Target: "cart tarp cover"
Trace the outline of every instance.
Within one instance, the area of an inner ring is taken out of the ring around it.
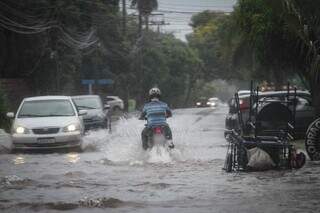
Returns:
[[[266,170],[274,168],[276,166],[269,154],[263,150],[257,147],[250,149],[247,151],[248,159],[248,167],[254,170]]]

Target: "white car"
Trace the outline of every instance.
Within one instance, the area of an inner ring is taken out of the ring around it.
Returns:
[[[215,97],[211,97],[213,98],[209,98],[207,104],[209,106],[213,107],[217,107],[218,106],[220,102],[219,98]]]
[[[38,97],[24,98],[15,116],[12,112],[7,113],[7,116],[14,119],[12,126],[11,133],[13,145],[13,149],[37,149],[60,148],[80,148],[81,146],[84,129],[83,121],[81,116],[86,114],[86,110],[80,110],[78,112],[71,98],[66,96],[42,96]]]
[[[117,96],[106,96],[105,101],[106,104],[109,105],[111,110],[113,111],[117,111],[124,110],[124,103],[122,99],[121,99]]]

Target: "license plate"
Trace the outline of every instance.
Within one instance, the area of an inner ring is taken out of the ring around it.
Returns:
[[[47,143],[45,144],[51,143],[55,143],[55,139],[53,138],[39,138],[38,141],[38,143]]]

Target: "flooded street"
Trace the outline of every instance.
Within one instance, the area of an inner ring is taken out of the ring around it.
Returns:
[[[305,167],[299,170],[243,173],[226,173],[222,170],[226,149],[226,142],[223,136],[224,121],[227,107],[223,106],[216,109],[207,108],[175,110],[173,116],[168,120],[172,129],[176,148],[169,153],[165,150],[146,152],[141,149],[140,133],[145,123],[136,118],[120,119],[114,127],[112,134],[105,131],[90,132],[85,138],[85,149],[84,153],[0,154],[0,206],[1,212],[55,212],[63,210],[73,212],[214,212],[319,212],[320,184],[319,178],[320,164],[308,161]]]

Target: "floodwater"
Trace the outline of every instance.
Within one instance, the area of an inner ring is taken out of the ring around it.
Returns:
[[[7,212],[123,212],[211,212],[314,212],[320,212],[320,183],[319,179],[320,163],[307,162],[304,168],[298,170],[240,173],[226,173],[222,170],[226,149],[226,142],[223,136],[224,119],[227,109],[224,105],[216,109],[207,108],[175,110],[174,117],[169,119],[173,132],[176,148],[169,153],[165,150],[147,152],[142,150],[140,142],[140,132],[145,124],[134,117],[118,121],[111,134],[103,130],[89,133],[85,138],[85,151],[81,153],[56,153],[0,154],[0,212]]]

